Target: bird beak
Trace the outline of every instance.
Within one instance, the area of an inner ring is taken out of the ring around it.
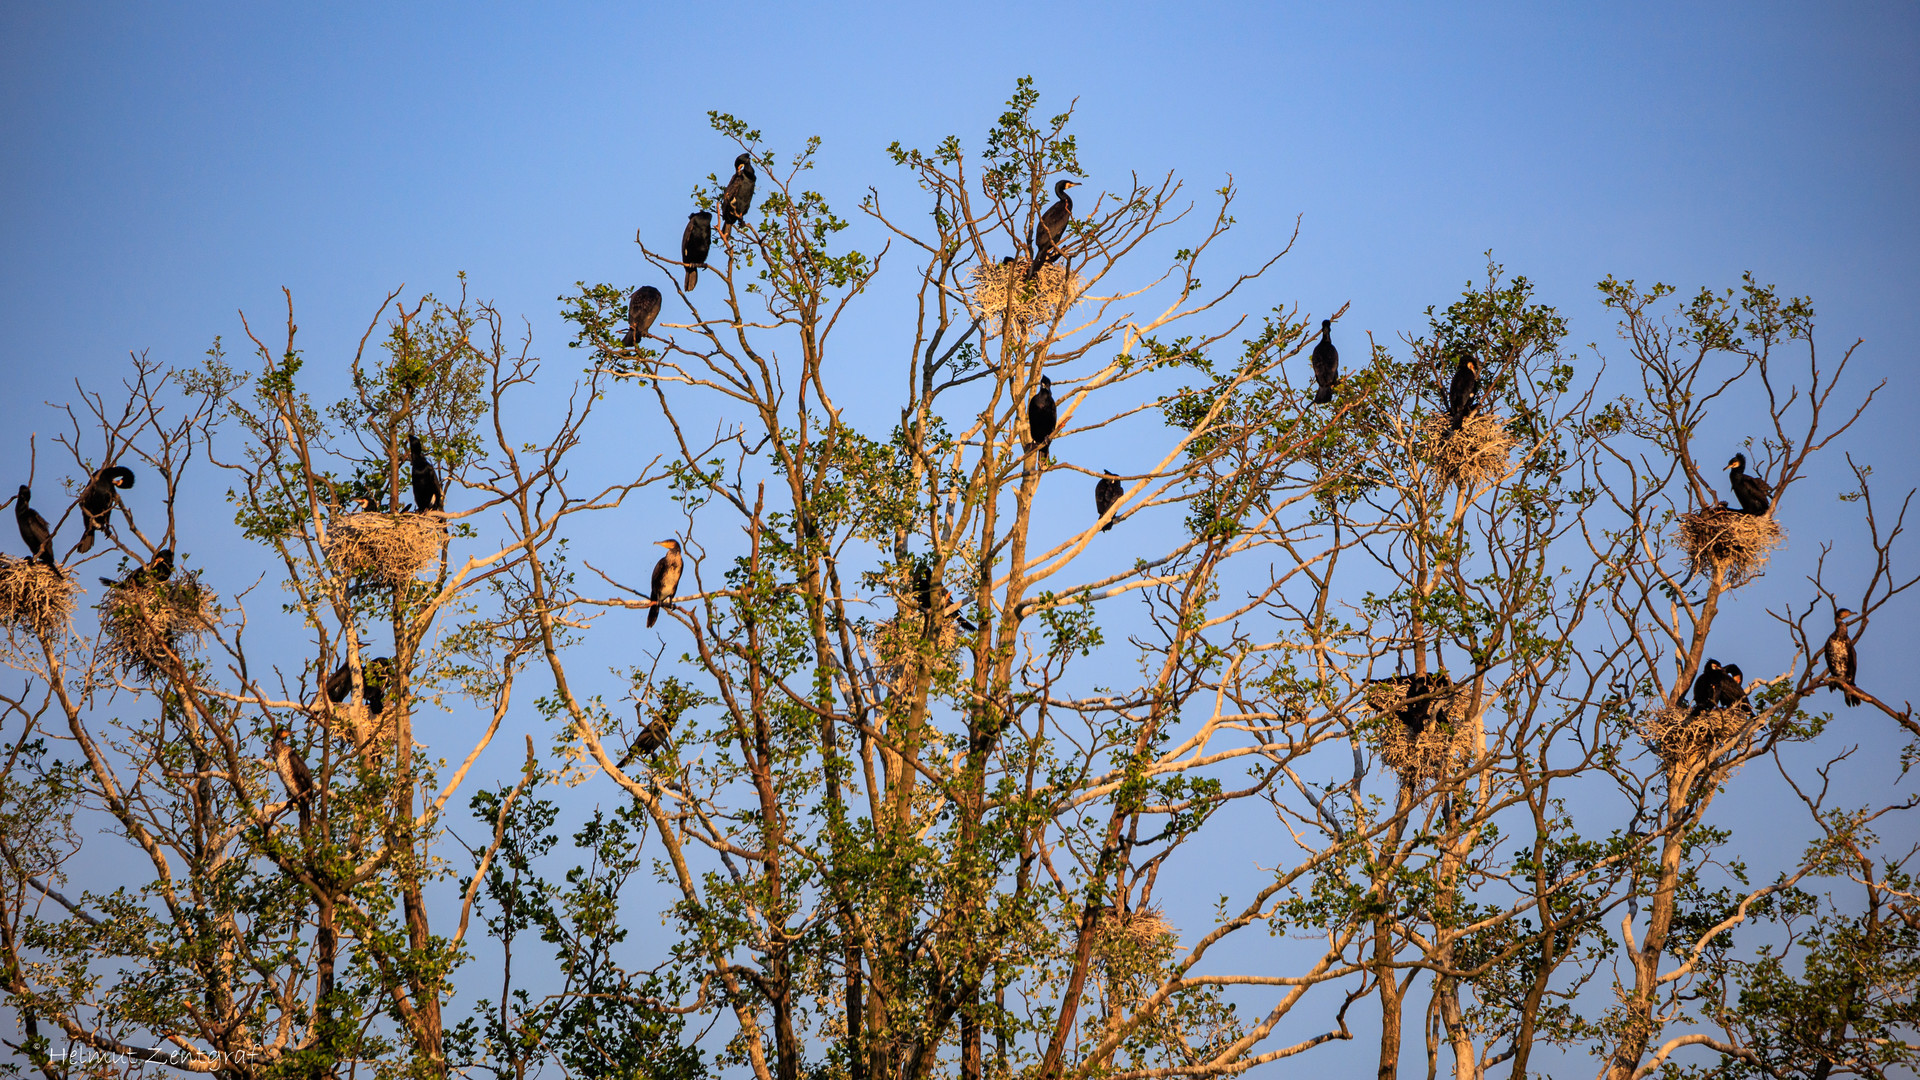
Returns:
[[[660,541],[655,543],[655,546],[669,547],[669,541]]]

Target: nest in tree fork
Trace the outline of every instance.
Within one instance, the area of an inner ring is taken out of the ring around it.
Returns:
[[[1666,705],[1643,715],[1636,725],[1643,738],[1659,757],[1668,762],[1709,759],[1726,750],[1743,737],[1754,716],[1749,708],[1739,705],[1727,708],[1696,710],[1680,705]]]
[[[1453,429],[1449,415],[1438,413],[1427,418],[1419,430],[1419,454],[1444,480],[1457,485],[1473,485],[1489,483],[1503,478],[1510,473],[1510,455],[1517,441],[1507,429],[1504,419],[1493,415],[1468,416],[1457,431]]]
[[[1417,736],[1403,719],[1406,709],[1407,687],[1401,683],[1384,681],[1367,684],[1365,695],[1368,704],[1383,714],[1373,728],[1372,742],[1380,758],[1410,787],[1452,772],[1472,757],[1475,749],[1471,726],[1455,715],[1454,705],[1466,703],[1456,687],[1428,692],[1427,719]]]
[[[1784,530],[1769,516],[1756,516],[1723,506],[1694,511],[1680,516],[1676,531],[1676,541],[1687,555],[1689,572],[1711,574],[1716,566],[1725,568],[1728,584],[1737,584],[1750,579],[1764,569],[1772,551],[1784,541]]]
[[[934,626],[931,635],[927,631],[927,618],[910,592],[897,597],[898,614],[875,627],[872,644],[879,662],[877,673],[893,695],[911,696],[922,671],[935,679],[958,669],[959,630],[954,616],[943,612],[934,613]]]
[[[1058,262],[1042,266],[1031,278],[1027,277],[1030,260],[1016,259],[1008,262],[984,264],[972,269],[972,283],[966,294],[969,306],[977,315],[994,323],[1001,333],[1020,336],[1034,323],[1049,323],[1077,302],[1085,287],[1085,281]]]
[[[330,521],[324,554],[335,567],[349,574],[396,586],[410,581],[439,556],[448,534],[444,513],[432,512],[407,514],[370,512],[341,515]]]
[[[70,626],[78,585],[58,571],[37,561],[0,554],[0,620],[11,626],[19,626],[38,636],[49,637],[63,635]]]
[[[1094,933],[1093,957],[1100,966],[1110,971],[1151,969],[1157,967],[1172,955],[1176,939],[1175,929],[1158,908],[1145,907],[1124,912],[1109,909],[1103,912]]]
[[[124,668],[154,680],[166,676],[171,658],[197,650],[200,637],[214,626],[217,616],[214,594],[200,583],[197,571],[164,582],[110,587],[100,604],[102,642],[105,653]]]

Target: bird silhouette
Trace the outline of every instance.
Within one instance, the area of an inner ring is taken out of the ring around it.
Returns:
[[[428,458],[418,437],[410,433],[409,442],[411,482],[416,512],[445,511],[444,494],[437,470]]]
[[[730,236],[731,227],[745,218],[750,209],[754,194],[757,177],[752,165],[751,154],[742,152],[735,160],[733,175],[723,192],[720,201],[723,237]]]
[[[682,559],[681,546],[677,540],[671,539],[656,543],[668,550],[656,564],[652,572],[651,581],[650,604],[646,624],[650,628],[655,625],[662,606],[668,605],[675,595],[682,572]]]
[[[688,223],[683,234],[682,247],[682,261],[685,265],[685,288],[690,291],[696,287],[699,267],[706,264],[711,249],[712,237],[711,223],[712,213],[705,211],[697,211],[690,214]]]
[[[392,657],[377,657],[366,661],[362,670],[363,699],[371,716],[379,716],[384,708],[384,693],[386,680],[391,669]],[[351,665],[343,662],[326,681],[325,690],[330,701],[337,703],[343,703],[352,692],[353,681]]]
[[[27,547],[29,559],[38,559],[48,568],[58,572],[53,556],[52,533],[44,517],[30,507],[31,491],[29,485],[19,485],[16,500],[16,518],[20,534]]]
[[[1034,258],[1025,275],[1027,279],[1033,278],[1040,268],[1059,256],[1061,243],[1072,217],[1072,201],[1067,189],[1079,186],[1079,182],[1062,178],[1055,185],[1056,202],[1043,213],[1038,223],[1034,239]]]
[[[1097,515],[1103,517],[1121,499],[1125,488],[1110,470],[1103,470],[1103,478],[1097,482],[1094,491]],[[1118,519],[1107,521],[1101,531],[1110,531]]]
[[[290,730],[283,726],[274,729],[271,745],[271,755],[276,770],[291,799],[301,804],[303,811],[313,795],[314,785],[311,773],[303,758],[289,745]]]
[[[1050,462],[1050,439],[1057,426],[1057,415],[1056,406],[1052,395],[1050,378],[1043,375],[1039,381],[1039,387],[1030,398],[1027,407],[1030,447],[1037,450],[1042,460]]]
[[[1317,404],[1330,403],[1333,399],[1333,392],[1340,380],[1338,369],[1338,352],[1330,338],[1331,319],[1323,319],[1321,338],[1312,351],[1310,361],[1318,386],[1313,402]]]
[[[1456,364],[1449,390],[1448,408],[1451,430],[1458,431],[1466,419],[1473,415],[1477,407],[1480,388],[1479,359],[1470,352],[1461,355]]]
[[[677,719],[677,713],[663,713],[648,721],[643,704],[636,701],[636,718],[644,725],[615,767],[623,770],[638,756],[651,755],[667,743],[673,726]]]
[[[1834,630],[1825,643],[1823,650],[1832,686],[1844,691],[1846,706],[1857,707],[1863,699],[1856,691],[1857,667],[1857,650],[1846,629],[1846,623],[1855,613],[1849,609],[1841,608],[1834,612]]]
[[[132,488],[135,480],[132,469],[115,465],[105,467],[93,473],[79,498],[84,531],[76,550],[83,554],[89,552],[93,546],[96,531],[106,532],[110,537],[114,535],[111,523],[111,512],[116,502],[119,489]]]
[[[1753,516],[1764,516],[1770,508],[1772,492],[1770,487],[1764,479],[1746,474],[1746,459],[1743,453],[1737,453],[1728,464],[1730,486],[1743,512]]]
[[[629,327],[623,338],[623,346],[632,348],[645,338],[661,309],[662,295],[656,287],[649,285],[636,288],[631,294],[628,311]]]

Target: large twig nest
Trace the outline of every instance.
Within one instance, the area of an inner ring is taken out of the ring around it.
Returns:
[[[156,584],[135,584],[110,587],[100,603],[102,648],[121,667],[151,679],[163,678],[169,670],[170,658],[197,650],[200,637],[213,627],[217,618],[214,594],[200,583],[197,570]]]
[[[1510,455],[1517,442],[1501,417],[1483,414],[1466,417],[1458,431],[1452,429],[1450,415],[1440,413],[1427,417],[1419,430],[1419,454],[1444,480],[1456,485],[1479,485],[1502,479],[1510,473]]]
[[[1060,263],[1050,263],[1040,268],[1029,281],[1026,275],[1031,260],[1015,259],[1007,262],[983,264],[972,269],[972,283],[967,293],[968,304],[976,314],[993,321],[1002,333],[1023,334],[1031,324],[1050,322],[1078,301],[1085,288],[1085,281]]]
[[[1726,750],[1743,735],[1753,719],[1753,712],[1745,706],[1699,710],[1677,705],[1666,705],[1643,715],[1636,726],[1649,747],[1665,761],[1672,762],[1711,758]]]
[[[1771,517],[1750,515],[1738,510],[1722,506],[1694,511],[1680,516],[1675,539],[1687,555],[1689,573],[1711,573],[1715,565],[1725,567],[1729,584],[1739,584],[1756,576],[1765,566],[1772,551],[1784,541],[1784,531]]]
[[[1152,906],[1125,912],[1110,910],[1103,912],[1094,932],[1093,959],[1103,968],[1115,973],[1145,970],[1157,967],[1172,955],[1176,942],[1176,931],[1160,910]]]
[[[1407,706],[1408,685],[1401,681],[1370,682],[1365,689],[1366,702],[1381,713],[1367,728],[1376,752],[1408,788],[1444,775],[1470,759],[1475,749],[1471,726],[1461,721],[1454,706],[1463,703],[1458,689],[1435,677],[1437,687],[1413,696],[1427,696],[1425,715],[1417,733],[1406,719],[1409,708],[1417,709],[1419,705]]]
[[[357,577],[371,579],[389,586],[407,583],[438,557],[447,536],[445,515],[435,512],[401,514],[366,512],[337,516],[329,523],[325,554],[335,567]]]
[[[37,561],[0,555],[0,620],[11,626],[23,627],[38,637],[63,636],[70,625],[76,602],[77,584],[58,571]]]

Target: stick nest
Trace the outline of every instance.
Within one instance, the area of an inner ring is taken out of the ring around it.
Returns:
[[[37,636],[52,637],[64,635],[70,626],[76,604],[77,584],[56,570],[36,561],[0,555],[0,621],[26,629]]]
[[[335,517],[329,525],[325,553],[334,566],[352,575],[396,587],[410,581],[438,557],[448,535],[445,516],[436,512],[402,514],[398,513],[364,512]]]
[[[1666,762],[1709,759],[1730,748],[1742,735],[1753,719],[1752,710],[1740,706],[1696,711],[1685,706],[1667,705],[1643,715],[1637,725],[1639,732],[1652,750]]]
[[[1419,455],[1445,480],[1456,485],[1469,486],[1493,482],[1508,476],[1510,469],[1509,457],[1517,442],[1501,417],[1482,414],[1466,418],[1458,432],[1452,429],[1450,417],[1443,412],[1427,418],[1420,428]]]
[[[1030,259],[1016,259],[1010,262],[983,264],[972,269],[972,285],[967,292],[967,303],[975,313],[996,323],[1002,333],[1022,334],[1034,323],[1049,323],[1077,302],[1085,287],[1085,281],[1058,262],[1045,265],[1029,281],[1026,277]]]
[[[1145,907],[1133,911],[1121,912],[1110,909],[1104,912],[1096,929],[1093,956],[1098,965],[1110,971],[1155,969],[1173,954],[1176,942],[1176,931],[1160,909]]]
[[[1371,726],[1374,749],[1408,788],[1452,772],[1471,758],[1475,748],[1471,725],[1456,721],[1450,710],[1462,697],[1456,688],[1428,692],[1427,720],[1416,737],[1402,718],[1408,693],[1405,683],[1381,681],[1368,684],[1365,691],[1367,703],[1384,714]]]
[[[1773,550],[1784,542],[1784,530],[1769,516],[1756,516],[1723,506],[1694,511],[1679,516],[1675,539],[1687,555],[1689,573],[1711,573],[1716,566],[1725,567],[1729,584],[1740,584],[1758,575],[1764,568]]]
[[[102,647],[107,656],[127,670],[155,681],[168,674],[172,658],[197,650],[200,638],[217,622],[216,596],[201,584],[197,570],[152,585],[126,585],[110,587],[100,604]]]

